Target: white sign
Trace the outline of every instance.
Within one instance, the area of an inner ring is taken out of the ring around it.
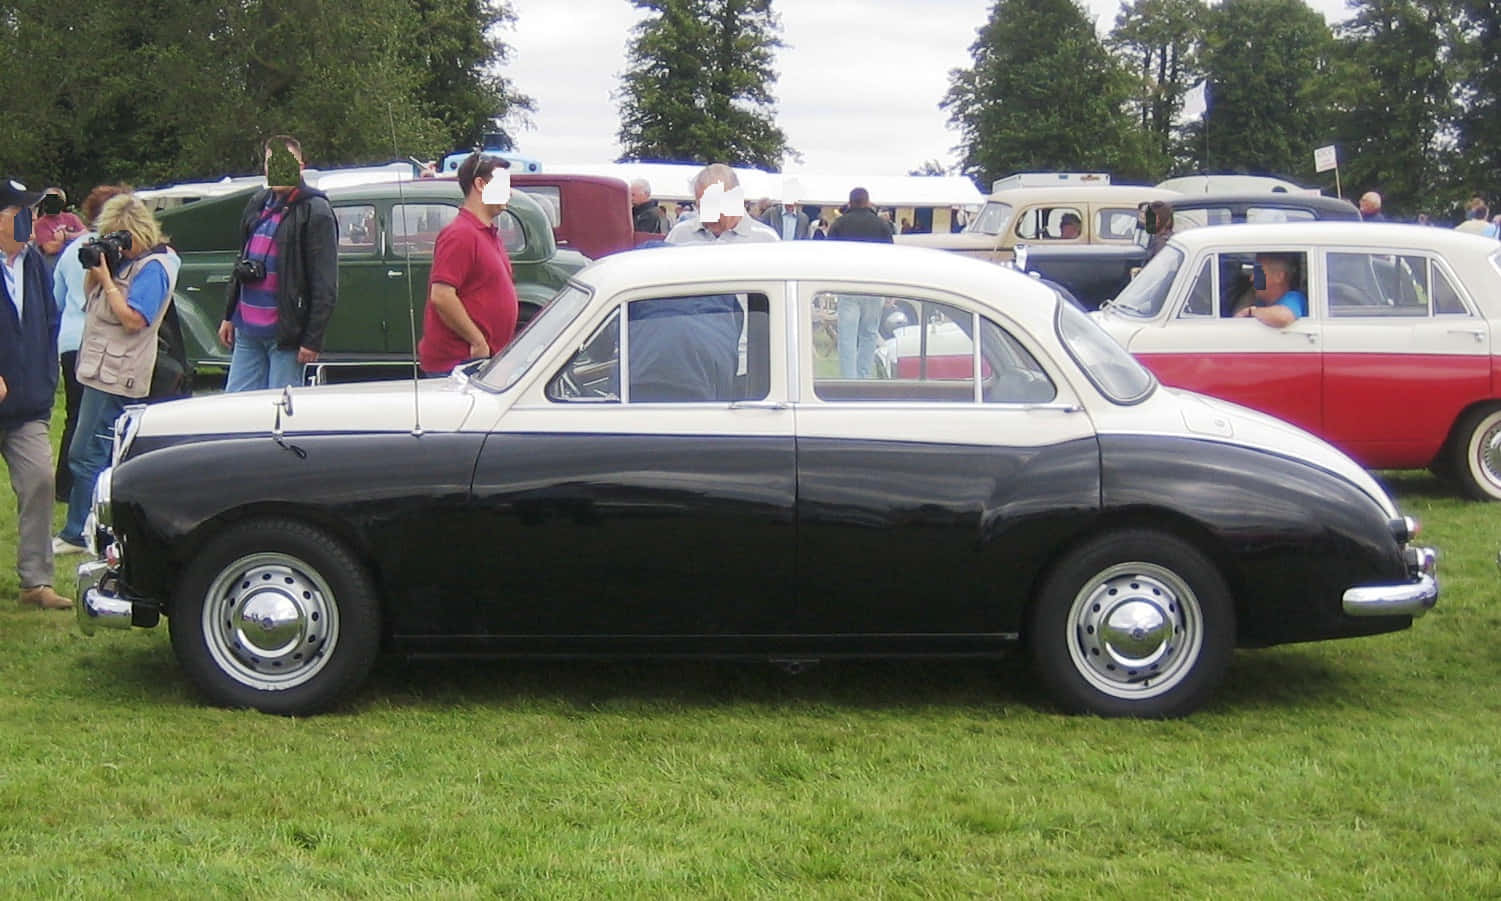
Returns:
[[[1316,172],[1324,172],[1338,167],[1337,153],[1335,144],[1317,148],[1314,152],[1314,159]]]

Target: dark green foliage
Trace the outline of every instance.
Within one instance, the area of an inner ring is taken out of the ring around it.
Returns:
[[[1126,0],[1107,42],[1123,61],[1134,79],[1132,102],[1137,111],[1140,127],[1146,136],[1149,168],[1156,173],[1172,169],[1176,121],[1183,108],[1185,97],[1202,77],[1198,60],[1207,8],[1203,0]]]
[[[770,88],[778,77],[772,65],[780,26],[770,0],[630,0],[635,6],[652,14],[637,26],[628,51],[628,66],[617,98],[621,111],[620,140],[624,148],[622,160],[655,160],[689,162],[718,162],[780,170],[784,157],[792,153],[782,132],[773,121],[774,101]]]
[[[1322,17],[1300,0],[1228,0],[1209,10],[1201,61],[1208,80],[1210,99],[1206,120],[1187,128],[1187,150],[1195,167],[1211,171],[1276,172],[1308,179],[1313,173],[1312,152],[1329,138],[1328,77],[1333,40]]]
[[[1457,0],[1457,9],[1462,27],[1452,53],[1461,73],[1458,92],[1464,109],[1455,122],[1461,170],[1457,175],[1476,191],[1486,195],[1494,207],[1501,196],[1496,193],[1501,190],[1501,6],[1491,0]]]
[[[1142,135],[1126,112],[1130,83],[1120,64],[1105,50],[1084,10],[1072,0],[998,0],[971,49],[973,67],[952,71],[950,89],[941,105],[962,133],[962,169],[983,184],[1016,171],[1098,169],[1129,177],[1145,175]]]
[[[127,10],[106,4],[71,5],[19,0],[0,19],[0,168],[38,184],[59,182],[76,193],[100,182],[122,180],[144,184],[256,171],[261,137],[286,132],[300,137],[310,165],[323,166],[390,159],[397,154],[435,155],[472,140],[495,120],[530,105],[489,69],[505,48],[487,34],[512,17],[507,3],[488,0],[371,0],[354,6],[327,0],[255,0],[216,6],[189,0],[143,0]]]
[[[1445,185],[1450,160],[1439,137],[1455,114],[1453,64],[1447,53],[1434,51],[1450,44],[1454,11],[1451,0],[1351,0],[1351,18],[1340,26],[1331,97],[1336,104],[1342,180],[1350,194],[1375,189],[1383,195],[1386,215],[1410,218],[1420,211],[1433,212],[1455,200]]]

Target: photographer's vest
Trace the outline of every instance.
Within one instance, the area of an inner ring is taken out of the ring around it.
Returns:
[[[85,323],[77,360],[76,376],[79,383],[113,395],[131,398],[144,398],[148,394],[157,357],[157,335],[172,298],[172,292],[178,268],[167,252],[158,251],[127,262],[113,280],[126,298],[135,275],[150,261],[159,261],[168,277],[167,295],[156,315],[146,327],[132,333],[120,322],[111,309],[102,286],[90,289],[85,300]]]

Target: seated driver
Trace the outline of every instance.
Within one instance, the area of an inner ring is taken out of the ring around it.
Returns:
[[[1296,265],[1291,256],[1278,254],[1257,254],[1256,261],[1262,274],[1261,285],[1257,287],[1255,302],[1236,312],[1236,316],[1255,318],[1267,326],[1283,328],[1307,314],[1307,298],[1294,288]]]

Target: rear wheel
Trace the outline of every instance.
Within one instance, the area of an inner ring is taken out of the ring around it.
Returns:
[[[1026,638],[1035,670],[1060,705],[1073,712],[1110,716],[1166,717],[1187,714],[1203,704],[1222,679],[1233,653],[1235,629],[1233,606],[1223,579],[1202,553],[1175,536],[1143,530],[1129,530],[1104,535],[1068,553],[1046,579],[1033,605]]]
[[[1450,466],[1463,491],[1472,498],[1480,500],[1501,500],[1501,408],[1491,407],[1471,411],[1461,419],[1452,441]]]
[[[172,643],[181,664],[205,696],[214,703],[230,707],[250,707],[272,714],[305,715],[322,711],[342,700],[364,680],[373,664],[379,646],[379,609],[369,576],[356,558],[339,542],[319,529],[289,520],[257,520],[237,524],[208,542],[186,570],[179,586],[169,620]]]

